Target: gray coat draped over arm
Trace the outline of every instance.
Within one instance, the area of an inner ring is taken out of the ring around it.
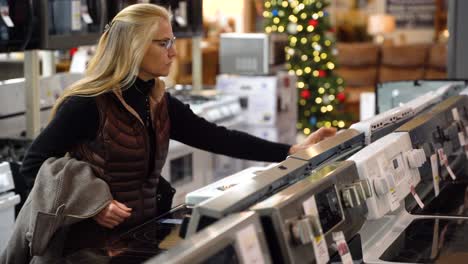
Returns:
[[[0,256],[0,263],[57,263],[60,259],[66,235],[67,226],[92,217],[98,213],[113,200],[106,182],[95,176],[90,164],[67,157],[47,159],[41,167],[36,178],[34,186],[18,216],[12,236],[6,248]]]

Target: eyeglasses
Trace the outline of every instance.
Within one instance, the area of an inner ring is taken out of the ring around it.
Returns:
[[[162,39],[160,40],[156,39],[152,41],[154,42],[160,43],[161,46],[168,50],[174,46],[175,45],[176,37],[174,37],[167,39]]]

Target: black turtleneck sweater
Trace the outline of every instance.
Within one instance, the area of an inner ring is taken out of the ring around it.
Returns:
[[[273,162],[279,162],[286,158],[290,145],[275,143],[258,138],[243,132],[228,129],[209,122],[193,113],[188,105],[166,93],[168,100],[168,109],[171,125],[170,138],[200,149],[237,158]],[[25,178],[30,189],[33,185],[35,177],[42,163],[49,157],[61,157],[78,144],[93,140],[96,136],[99,125],[99,116],[96,102],[94,97],[84,97],[74,96],[65,100],[59,108],[55,116],[48,125],[34,141],[27,152],[21,168],[21,172]],[[147,108],[145,101],[149,91],[154,85],[154,80],[146,81],[137,79],[134,85],[123,91],[123,98],[139,115],[143,121],[146,120]],[[151,151],[154,155],[155,142],[153,140]],[[154,133],[153,127],[148,127],[148,133]]]

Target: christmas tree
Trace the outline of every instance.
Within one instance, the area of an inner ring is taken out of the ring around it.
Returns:
[[[298,79],[297,85],[299,98],[298,105],[298,119],[297,128],[307,135],[317,128],[325,126],[342,128],[348,125],[346,122],[347,118],[344,112],[344,80],[333,73],[336,66],[335,57],[336,53],[334,31],[330,23],[329,16],[325,8],[329,5],[329,1],[317,0],[265,0],[264,5],[265,31],[272,34],[279,33],[288,34],[288,45],[285,49],[286,53],[286,66],[289,72],[297,75]]]

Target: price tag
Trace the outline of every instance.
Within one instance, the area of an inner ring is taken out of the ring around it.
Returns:
[[[254,225],[252,224],[241,230],[236,234],[236,238],[241,254],[241,258],[243,259],[243,263],[250,263],[261,264],[265,263],[259,242]]]
[[[454,120],[456,121],[460,121],[459,113],[457,108],[453,108],[452,111],[452,115]]]
[[[421,209],[425,208],[424,207],[424,204],[417,193],[416,193],[415,189],[413,185],[410,186],[411,193],[414,198]]]
[[[452,180],[456,180],[456,177],[454,173],[448,163],[448,160],[442,148],[441,148],[437,150],[439,156],[440,162],[441,165],[445,166],[449,174],[452,179]]]
[[[87,24],[93,24],[93,20],[88,11],[88,9],[86,5],[82,5],[81,10],[81,14],[83,21]]]
[[[323,233],[321,234],[316,236],[312,238],[312,242],[315,256],[317,264],[324,264],[328,263],[329,259],[330,259],[327,246],[325,237],[324,237]]]
[[[305,215],[312,216],[313,222],[315,221],[313,231],[311,235],[311,239],[316,260],[316,264],[324,264],[328,263],[329,259],[329,255],[325,237],[324,237],[319,217],[316,203],[315,196],[311,196],[311,197],[303,202],[303,207]]]
[[[71,30],[73,31],[77,31],[81,30],[81,2],[76,0],[73,0],[71,3]]]
[[[353,260],[343,233],[344,232],[340,231],[338,232],[333,232],[332,234],[334,242],[335,241],[339,255],[343,264],[353,264]]]
[[[315,196],[311,196],[311,197],[303,202],[303,207],[305,215],[313,216],[317,216],[318,218],[318,211],[316,203]]]
[[[439,195],[440,191],[439,183],[440,183],[439,167],[438,167],[439,165],[437,157],[437,154],[433,154],[430,158],[431,164],[432,173],[433,181],[435,196],[436,197]]]
[[[0,13],[3,20],[7,27],[14,27],[14,24],[10,16],[9,15],[9,7],[7,6],[1,6],[0,9]]]
[[[459,141],[461,146],[465,153],[466,158],[468,159],[468,148],[465,136],[465,133],[463,132],[459,132],[458,135]]]
[[[388,194],[387,195],[387,199],[388,199],[391,211],[394,211],[399,208],[400,204],[395,188],[391,188]]]

